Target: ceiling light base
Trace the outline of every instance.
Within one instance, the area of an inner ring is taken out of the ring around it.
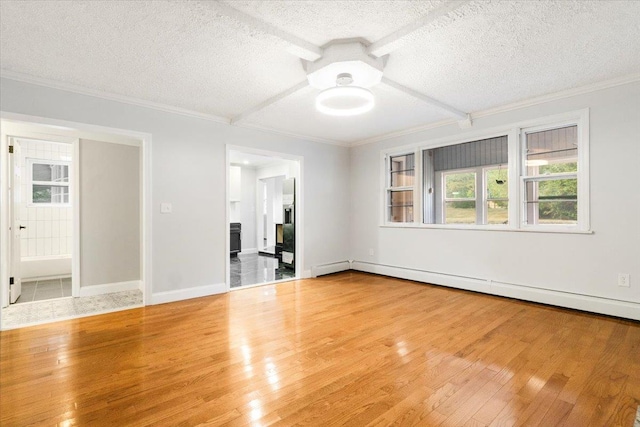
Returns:
[[[303,65],[307,74],[307,79],[312,87],[323,90],[334,87],[337,79],[340,74],[346,73],[352,76],[354,86],[368,88],[379,84],[382,78],[385,62],[384,58],[377,58],[367,54],[367,46],[358,41],[335,41],[325,47],[322,58],[312,62],[303,61]]]

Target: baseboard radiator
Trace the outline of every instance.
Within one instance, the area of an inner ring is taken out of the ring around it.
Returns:
[[[354,260],[350,260],[311,267],[312,277],[350,270],[359,271],[443,286],[540,303],[631,319],[640,320],[640,303],[605,298],[571,293],[555,290],[478,278],[461,276],[418,269],[414,269]]]

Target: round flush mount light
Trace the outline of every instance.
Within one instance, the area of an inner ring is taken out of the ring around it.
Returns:
[[[365,113],[371,110],[375,104],[373,93],[369,90],[361,87],[353,86],[348,86],[353,80],[348,73],[338,74],[337,81],[338,86],[323,90],[316,98],[316,106],[317,110],[324,114],[336,116],[351,116]]]

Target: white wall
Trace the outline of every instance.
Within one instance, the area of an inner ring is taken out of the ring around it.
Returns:
[[[80,288],[86,287],[136,281],[141,280],[140,247],[141,228],[140,223],[140,147],[91,140],[80,139],[79,173],[80,183],[80,245],[81,251]]]
[[[382,193],[380,187],[380,154],[383,149],[414,144],[465,133],[456,126],[442,127],[353,148],[351,154],[351,201],[349,207],[351,215],[351,255],[353,259],[370,263],[446,274],[457,277],[430,276],[431,280],[450,285],[464,287],[461,283],[468,278],[502,282],[512,295],[535,299],[531,294],[540,290],[560,291],[537,299],[552,303],[560,302],[564,295],[570,298],[581,298],[569,295],[598,297],[600,302],[607,304],[612,300],[640,303],[640,178],[640,83],[634,83],[484,117],[474,121],[473,131],[590,107],[591,228],[594,234],[563,234],[487,231],[383,228],[379,226]],[[640,306],[623,304],[610,314],[628,315],[633,312],[640,319]],[[631,273],[631,288],[617,287],[618,272]],[[487,282],[475,282],[475,288],[483,292],[500,293]],[[395,269],[386,269],[387,273],[394,274]],[[369,255],[369,249],[374,249],[374,255]]]
[[[304,160],[304,270],[310,270],[312,266],[348,259],[349,225],[347,221],[336,222],[333,227],[327,227],[327,219],[348,204],[349,154],[348,148],[312,142],[288,136],[232,126],[199,118],[156,110],[6,79],[1,79],[0,109],[4,111],[118,128],[152,134],[152,204],[153,208],[152,249],[153,293],[165,293],[161,300],[166,301],[199,294],[191,288],[211,289],[206,286],[223,284],[225,280],[226,239],[225,172],[225,144],[250,147],[301,156]],[[173,206],[172,214],[159,215],[160,202],[170,202]]]
[[[242,166],[241,171],[242,178],[241,187],[242,198],[238,204],[239,216],[239,221],[242,225],[242,252],[253,251],[257,251],[256,222],[256,172],[254,168]]]

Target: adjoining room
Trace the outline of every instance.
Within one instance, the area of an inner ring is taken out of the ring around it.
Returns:
[[[296,192],[300,168],[299,162],[276,156],[260,155],[245,151],[231,150],[229,154],[229,186],[230,250],[230,287],[235,288],[267,283],[296,278],[296,242],[297,226],[296,215],[301,215],[296,208]]]

